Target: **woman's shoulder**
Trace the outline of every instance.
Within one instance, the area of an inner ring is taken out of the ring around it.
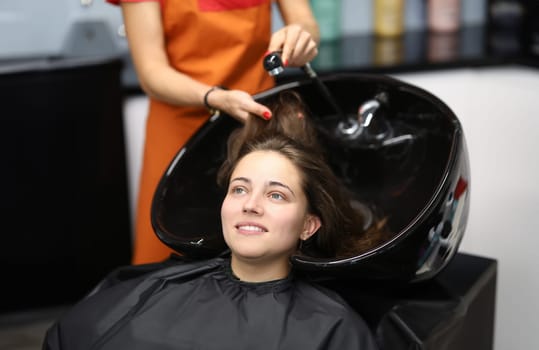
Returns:
[[[328,335],[328,342],[327,349],[362,349],[366,350],[377,349],[376,342],[371,330],[361,316],[335,291],[318,284],[305,281],[298,281],[296,289],[296,300],[301,311],[301,318],[317,319],[317,323],[324,323],[330,331]]]
[[[337,312],[341,312],[346,313],[352,310],[351,306],[335,291],[317,283],[303,280],[298,280],[296,283],[296,291],[301,299],[306,302],[321,305],[319,306],[331,309]]]
[[[68,341],[74,337],[78,338],[76,345],[82,348],[104,337],[109,331],[122,323],[144,306],[146,302],[156,294],[172,285],[181,286],[185,282],[221,269],[225,260],[221,258],[217,258],[209,260],[193,262],[171,261],[155,264],[128,266],[119,268],[112,272],[87,295],[74,305],[48,330],[45,342],[53,344],[60,342]],[[51,346],[44,349],[49,349],[63,348]]]
[[[347,324],[358,325],[361,327],[367,328],[366,324],[360,316],[338,293],[319,284],[306,281],[296,281],[294,291],[294,303],[302,318],[307,313],[311,317],[322,319],[328,322],[338,324]]]
[[[122,266],[117,268],[108,274],[98,285],[94,291],[95,292],[120,283],[141,279],[159,278],[166,279],[174,278],[176,276],[190,275],[195,276],[206,271],[212,270],[224,264],[225,259],[219,257],[207,260],[189,261],[180,256],[171,255],[171,257],[161,262],[136,265]]]

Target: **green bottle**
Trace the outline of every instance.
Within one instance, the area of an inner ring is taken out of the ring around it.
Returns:
[[[341,0],[311,0],[311,6],[319,26],[321,41],[327,41],[339,39],[341,35]]]

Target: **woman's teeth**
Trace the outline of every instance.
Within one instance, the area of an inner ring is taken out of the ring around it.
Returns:
[[[254,226],[251,225],[247,226],[239,226],[238,229],[245,231],[259,232],[263,232],[265,231],[261,228],[257,226]]]

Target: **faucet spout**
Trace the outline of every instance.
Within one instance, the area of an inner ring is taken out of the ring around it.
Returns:
[[[375,99],[369,100],[362,104],[358,110],[358,120],[361,127],[365,128],[369,127],[373,119],[376,112],[380,107],[381,105],[379,101]]]
[[[386,112],[387,98],[388,100],[387,94],[382,92],[377,95],[373,98],[362,103],[358,110],[358,119],[361,137],[367,141],[381,141],[391,136],[391,128],[386,118]]]

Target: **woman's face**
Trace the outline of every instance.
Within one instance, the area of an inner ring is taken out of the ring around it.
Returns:
[[[270,263],[287,260],[295,250],[300,238],[305,239],[314,233],[319,226],[319,221],[307,212],[307,200],[302,188],[301,174],[294,164],[285,157],[275,151],[254,151],[240,160],[232,174],[227,194],[222,204],[221,215],[224,238],[234,256],[244,260],[266,261]]]

